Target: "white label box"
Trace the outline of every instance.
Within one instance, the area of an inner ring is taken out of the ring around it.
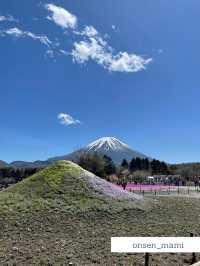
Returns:
[[[200,253],[200,237],[112,237],[111,240],[111,252],[116,253],[196,253],[194,252]]]

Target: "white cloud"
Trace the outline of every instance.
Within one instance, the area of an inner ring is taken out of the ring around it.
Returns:
[[[70,53],[62,49],[59,50],[60,54],[67,56],[71,55],[70,54]]]
[[[152,60],[151,58],[145,59],[143,57],[133,54],[129,54],[126,52],[119,52],[117,55],[112,58],[109,68],[109,70],[113,71],[126,72],[137,72],[145,69],[147,64],[149,64]]]
[[[57,117],[60,122],[62,125],[66,125],[68,126],[69,125],[78,124],[82,123],[80,121],[75,119],[71,116],[69,114],[63,113],[59,113]]]
[[[77,24],[77,17],[65,9],[61,7],[57,6],[53,4],[46,4],[45,7],[47,10],[51,12],[51,15],[47,17],[49,19],[53,21],[58,25],[65,29],[69,28],[74,29],[76,28]]]
[[[50,46],[52,43],[47,36],[43,35],[37,35],[33,33],[29,32],[25,32],[25,35],[28,37],[32,38],[33,40],[37,40],[41,42],[43,44],[49,47],[50,47]]]
[[[114,25],[113,25],[110,27],[114,30],[116,30],[116,26]]]
[[[0,22],[8,21],[9,22],[15,22],[19,21],[12,16],[10,15],[6,16],[0,16]]]
[[[85,26],[84,30],[81,32],[78,31],[74,32],[75,34],[83,36],[92,37],[96,36],[98,35],[98,31],[92,26]]]
[[[23,37],[24,37],[24,32],[21,30],[15,27],[14,28],[10,28],[5,30],[1,30],[0,33],[1,31],[1,35],[10,35],[18,38]]]
[[[71,54],[72,54],[73,61],[81,64],[85,63],[90,60],[92,60],[106,69],[110,71],[127,72],[137,72],[145,69],[146,67],[152,60],[151,58],[146,59],[138,55],[132,53],[132,54],[125,52],[120,52],[114,55],[113,48],[108,45],[106,41],[102,39],[102,38],[98,32],[95,28],[91,26],[87,26],[84,30],[80,35],[84,36],[84,40],[74,43],[74,47]]]
[[[45,54],[47,56],[51,58],[54,58],[54,51],[52,49],[48,49]]]
[[[10,28],[2,30],[0,30],[0,34],[3,38],[4,37],[7,35],[12,36],[18,38],[30,38],[34,40],[36,40],[50,48],[50,47],[52,43],[47,36],[43,35],[38,35],[29,31],[24,31],[16,27],[12,28]]]

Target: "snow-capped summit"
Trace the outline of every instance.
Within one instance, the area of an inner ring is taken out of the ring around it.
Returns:
[[[114,137],[103,137],[87,145],[86,147],[88,150],[89,151],[98,151],[100,149],[104,149],[105,151],[112,150],[121,150],[129,148],[129,146],[119,140]]]
[[[67,155],[49,159],[49,161],[60,160],[70,160],[77,161],[83,153],[96,153],[100,155],[106,155],[112,158],[113,162],[117,164],[121,163],[124,158],[128,161],[129,161],[133,158],[139,157],[140,158],[151,158],[141,153],[131,149],[129,146],[121,141],[114,137],[103,137],[101,138],[96,140],[90,143],[81,149]]]

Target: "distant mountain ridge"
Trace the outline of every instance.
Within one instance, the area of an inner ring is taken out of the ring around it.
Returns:
[[[46,161],[38,161],[40,160],[32,162],[20,161],[15,161],[9,164],[8,166],[10,166],[18,168],[38,168],[42,167],[41,168],[46,166],[50,164],[50,162]]]
[[[70,160],[76,162],[77,162],[81,155],[86,153],[93,154],[91,153],[96,153],[100,155],[106,155],[112,158],[112,159],[115,164],[120,164],[124,158],[128,161],[129,161],[133,158],[137,157],[143,159],[147,158],[151,160],[152,159],[148,156],[144,154],[134,150],[126,144],[118,139],[114,137],[102,137],[90,143],[84,147],[71,153],[61,156],[50,158],[48,160],[44,161],[27,162],[23,161],[16,161],[6,165],[8,166],[22,168],[37,168],[46,166],[52,163],[53,162],[60,160]]]
[[[7,163],[4,161],[0,160],[0,168],[3,168],[7,166]]]

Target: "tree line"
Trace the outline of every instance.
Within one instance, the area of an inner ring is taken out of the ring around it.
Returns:
[[[7,167],[3,167],[5,168],[0,168],[0,187],[6,187],[10,185],[10,184],[14,184],[22,180],[27,177],[32,175],[39,171],[42,168],[21,168]]]
[[[134,158],[129,162],[125,159],[124,158],[120,166],[115,165],[111,158],[107,155],[101,156],[97,154],[90,154],[86,153],[81,155],[78,161],[78,164],[85,169],[93,173],[98,176],[105,178],[111,175],[116,175],[119,177],[121,176],[123,172],[128,172],[129,174],[139,172],[143,172],[147,175],[166,175],[170,174],[169,168],[167,164],[165,162],[153,159],[154,160],[150,160],[147,158],[142,159],[138,157],[139,158]]]
[[[123,160],[121,164],[122,169],[123,168],[126,168],[130,170],[130,172],[140,171],[145,170],[143,171],[148,171],[153,175],[161,174],[164,175],[168,175],[170,172],[168,166],[165,162],[153,159],[154,160],[149,160],[148,158],[142,159],[138,157],[131,159],[130,163],[128,163],[126,159]]]
[[[142,182],[146,176],[153,175],[166,175],[173,174],[173,169],[164,162],[155,159],[151,160],[147,158],[142,159],[138,157],[139,158],[134,158],[128,162],[125,158],[120,165],[115,165],[113,161],[109,156],[105,155],[102,156],[96,153],[91,154],[89,153],[83,153],[76,162],[82,167],[98,176],[99,176],[113,182],[124,179],[137,182]],[[21,168],[5,167],[0,169],[0,186],[3,187],[16,183],[27,177],[32,175],[42,168]]]

